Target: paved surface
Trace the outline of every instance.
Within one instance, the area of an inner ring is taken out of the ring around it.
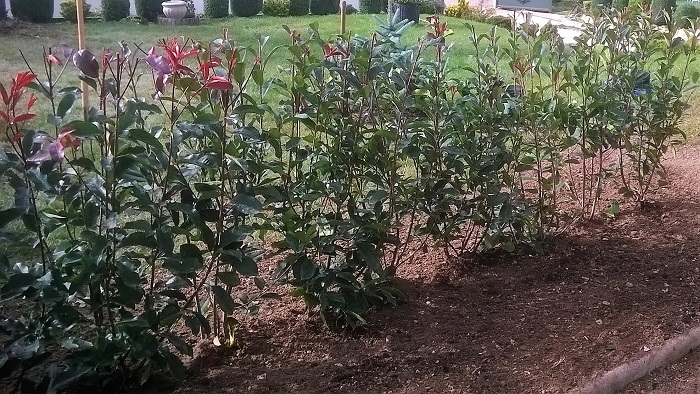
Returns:
[[[564,15],[552,13],[529,11],[517,11],[501,9],[495,9],[495,14],[515,18],[516,23],[520,24],[525,23],[529,14],[531,23],[534,23],[541,27],[548,23],[557,26],[559,35],[561,36],[564,42],[570,44],[575,42],[575,38],[581,34],[581,22],[570,19]]]

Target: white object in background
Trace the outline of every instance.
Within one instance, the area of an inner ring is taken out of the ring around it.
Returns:
[[[185,17],[187,13],[187,2],[180,0],[172,0],[170,1],[166,1],[162,3],[163,12],[165,17],[177,20],[179,21]]]

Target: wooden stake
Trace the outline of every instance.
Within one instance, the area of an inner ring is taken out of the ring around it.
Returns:
[[[344,0],[340,2],[340,6],[341,24],[341,35],[344,35],[346,30],[346,15],[347,17],[346,8],[347,4],[345,0]]]
[[[76,0],[77,12],[78,36],[78,45],[80,50],[84,50],[86,46],[85,37],[84,14],[83,9],[84,4],[84,0]],[[82,101],[84,120],[87,120],[89,107],[89,87],[85,81],[81,81]]]

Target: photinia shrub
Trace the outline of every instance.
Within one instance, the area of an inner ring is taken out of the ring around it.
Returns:
[[[477,64],[456,78],[448,67],[451,29],[437,17],[427,18],[428,31],[414,47],[403,44],[400,37],[412,24],[393,15],[369,37],[337,36],[325,41],[314,23],[305,35],[288,28],[289,42],[268,50],[269,37],[259,36],[257,47],[241,48],[225,34],[207,44],[183,39],[162,40],[140,56],[125,45],[97,54],[64,46],[43,52],[42,76],[26,70],[0,86],[0,178],[11,197],[0,209],[0,240],[10,248],[0,250],[0,299],[11,307],[0,316],[0,380],[27,391],[56,392],[89,377],[143,383],[157,370],[167,370],[177,379],[185,376],[181,356],[193,354],[187,335],[201,335],[223,349],[239,346],[240,319],[257,312],[266,299],[280,298],[275,286],[285,282],[329,326],[353,329],[365,326],[371,309],[400,302],[403,296],[391,283],[403,263],[413,258],[415,246],[440,248],[448,259],[465,259],[487,249],[511,251],[523,243],[536,248],[541,239],[581,218],[616,214],[614,205],[601,207],[602,185],[615,180],[625,196],[643,204],[649,191],[663,185],[662,154],[683,137],[680,122],[691,86],[700,76],[688,71],[697,47],[694,38],[686,41],[653,29],[650,17],[612,14],[585,23],[586,34],[570,47],[546,34],[535,36],[518,29],[507,43],[499,41],[498,28],[478,36],[473,27],[468,39]],[[70,115],[82,92],[58,79],[73,72],[100,98],[82,120]],[[257,264],[266,251],[281,257],[273,274],[261,276]],[[284,53],[289,67],[282,74],[266,70],[271,57]],[[136,86],[146,66],[148,85]]]

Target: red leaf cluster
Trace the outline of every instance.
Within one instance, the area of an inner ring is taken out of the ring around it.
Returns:
[[[0,83],[0,93],[4,106],[4,110],[0,110],[0,118],[9,125],[20,123],[34,118],[36,115],[29,112],[36,102],[36,97],[32,94],[28,100],[26,106],[26,110],[22,110],[18,111],[18,106],[21,101],[27,86],[36,79],[36,75],[28,71],[26,71],[16,75],[8,92],[4,86]]]

